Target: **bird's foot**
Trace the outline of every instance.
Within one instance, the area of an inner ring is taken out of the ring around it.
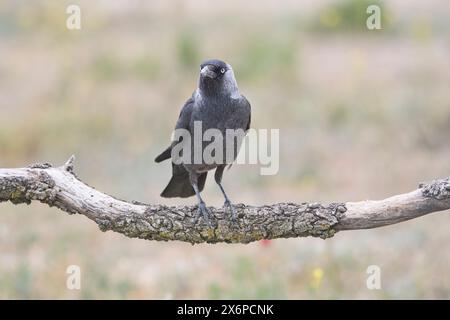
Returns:
[[[226,199],[223,206],[225,209],[229,209],[227,211],[231,214],[231,218],[234,223],[237,219],[237,215],[236,211],[231,202],[229,199]]]
[[[209,211],[204,202],[202,202],[198,204],[197,218],[196,216],[195,222],[197,222],[200,216],[201,216],[210,227],[214,227],[214,225],[212,221],[210,212]]]

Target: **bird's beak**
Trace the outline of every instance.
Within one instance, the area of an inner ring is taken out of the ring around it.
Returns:
[[[208,77],[214,79],[218,76],[217,75],[208,64],[201,69],[200,73],[202,77]]]

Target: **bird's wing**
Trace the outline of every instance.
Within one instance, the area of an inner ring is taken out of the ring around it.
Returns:
[[[183,107],[180,113],[178,120],[176,124],[175,129],[181,129],[179,128],[188,129],[190,124],[192,111],[194,104],[195,101],[193,97],[190,97],[186,102]]]
[[[195,102],[193,97],[190,97],[186,102],[182,108],[178,119],[176,124],[175,129],[189,129],[189,128],[191,117],[192,110]],[[154,159],[158,163],[171,158],[171,153],[173,145],[179,142],[180,141],[175,141]]]
[[[250,129],[251,121],[251,106],[249,102],[246,98],[246,97],[242,95],[242,100],[243,98],[245,108],[249,109],[248,110],[248,121],[246,126],[245,131],[248,131]]]
[[[245,132],[246,132],[250,129],[251,121],[251,106],[249,102],[246,98],[245,96],[241,95],[243,103],[243,107],[248,110],[248,119],[247,123],[245,127]],[[230,169],[232,167],[233,163],[232,163],[228,165],[228,169]]]

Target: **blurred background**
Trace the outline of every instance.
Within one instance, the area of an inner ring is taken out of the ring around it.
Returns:
[[[256,205],[287,201],[351,201],[382,198],[415,189],[420,182],[450,175],[450,4],[447,0],[421,1],[388,1],[364,0],[318,1],[232,0],[220,2],[200,1],[38,1],[2,0],[0,6],[0,167],[20,167],[40,161],[60,165],[75,153],[77,175],[99,190],[125,199],[168,204],[195,204],[195,199],[163,199],[158,196],[170,178],[170,163],[156,165],[152,160],[167,145],[182,104],[196,87],[200,61],[218,57],[232,64],[241,90],[251,102],[253,128],[280,128],[280,174],[261,177],[258,166],[234,166],[223,180],[232,201]],[[0,205],[0,298],[134,298],[138,299],[217,298],[370,298],[450,298],[450,250],[445,249],[450,241],[450,217],[447,211],[397,225],[372,230],[343,232],[328,240],[309,238],[267,241],[244,245],[194,245],[175,242],[161,243],[127,238],[111,232],[103,233],[84,216],[69,216],[45,205],[16,206],[5,202]],[[66,267],[79,264],[82,272],[82,290],[72,292],[66,288]],[[366,29],[367,5],[380,4],[383,30]],[[381,268],[382,291],[366,289],[367,267],[374,264]],[[76,3],[81,9],[81,30],[66,29],[67,5]],[[222,206],[222,195],[209,176],[204,196],[208,205]]]

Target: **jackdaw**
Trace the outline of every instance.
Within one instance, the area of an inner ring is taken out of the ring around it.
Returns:
[[[199,151],[194,148],[194,139],[175,139],[168,148],[154,159],[158,163],[172,157],[172,177],[168,185],[161,194],[162,197],[189,197],[195,194],[198,200],[198,217],[203,216],[205,220],[210,222],[208,210],[200,194],[204,187],[208,171],[215,169],[215,179],[225,199],[224,207],[231,211],[232,219],[236,219],[236,213],[221,183],[224,169],[234,161],[243,138],[250,126],[251,118],[251,107],[249,102],[239,91],[232,67],[223,61],[212,59],[203,62],[200,67],[200,75],[198,83],[198,87],[184,105],[180,113],[175,129],[185,129],[193,136],[195,127],[200,121],[202,134],[209,129],[215,129],[220,133],[223,146],[222,161],[206,162],[203,158],[203,152],[208,145],[207,141],[202,141],[200,147],[201,157],[200,161],[195,161],[194,156],[183,158],[179,155],[173,155],[174,151],[183,144],[190,143],[189,149],[194,153]],[[233,139],[233,149],[230,158],[227,148],[229,140]],[[243,135],[228,136],[230,129],[240,131]],[[217,136],[210,143],[216,142]]]

